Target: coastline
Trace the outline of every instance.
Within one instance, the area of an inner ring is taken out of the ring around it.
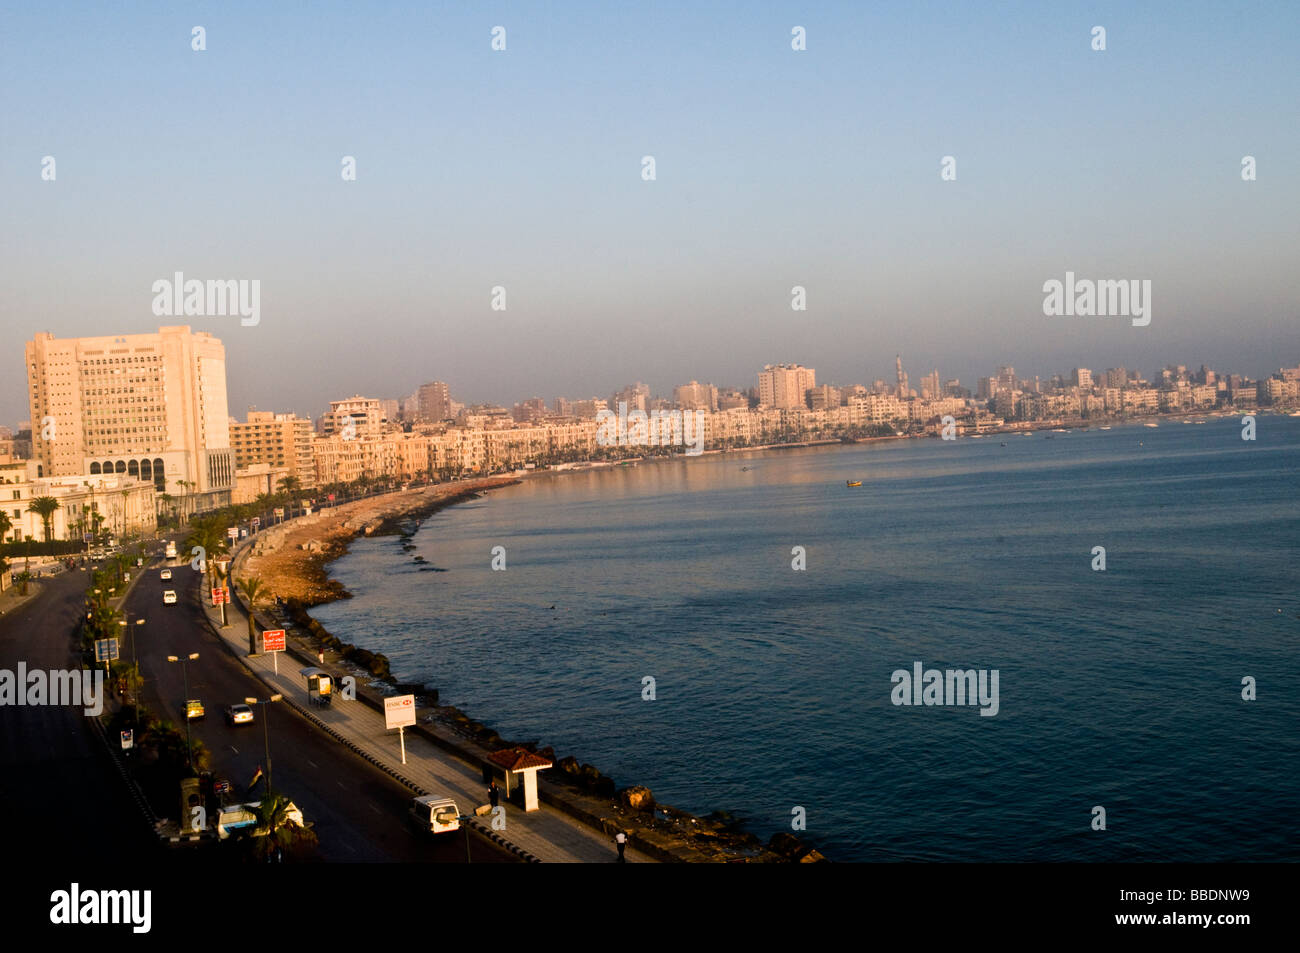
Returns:
[[[272,580],[271,595],[284,598],[287,619],[298,629],[296,635],[324,653],[328,663],[364,679],[385,684],[380,694],[415,693],[419,731],[465,760],[484,764],[488,754],[502,748],[521,747],[550,759],[555,769],[550,778],[538,779],[541,801],[607,834],[624,829],[636,846],[667,862],[709,862],[814,863],[828,860],[820,852],[792,834],[776,834],[767,845],[724,810],[701,818],[655,800],[652,791],[639,784],[616,786],[614,780],[573,755],[561,756],[540,741],[511,741],[455,707],[439,705],[437,687],[400,684],[389,672],[387,657],[337,639],[309,614],[308,609],[351,596],[328,572],[328,565],[348,552],[351,541],[359,536],[402,535],[410,525],[456,503],[478,498],[488,490],[522,483],[520,476],[504,476],[382,494],[298,518],[258,533],[236,560],[246,574],[257,574]]]
[[[555,765],[551,780],[543,782],[543,800],[574,814],[571,801],[583,801],[588,817],[604,818],[614,814],[621,824],[644,823],[675,839],[696,845],[706,839],[711,849],[731,859],[769,855],[778,844],[765,849],[758,840],[727,823],[725,816],[703,820],[654,802],[650,791],[635,785],[618,789],[612,779],[574,757],[556,757],[555,751],[536,742],[509,742],[487,725],[450,706],[438,706],[436,689],[418,685],[399,685],[388,675],[386,659],[361,647],[342,644],[307,615],[294,611],[295,621],[360,676],[386,681],[385,692],[411,692],[419,696],[421,722],[455,739],[465,757],[475,757],[515,743],[550,758]],[[300,604],[303,610],[349,596],[339,582],[329,577],[328,565],[345,553],[356,536],[403,534],[410,525],[452,504],[477,497],[487,490],[521,483],[523,476],[538,476],[618,466],[623,463],[657,462],[680,459],[678,454],[597,463],[593,466],[552,469],[383,494],[324,511],[328,523],[315,522],[318,513],[301,519],[305,524],[281,541],[269,538],[262,542],[281,545],[284,559],[297,564],[304,576],[310,577],[311,593]],[[908,439],[898,435],[867,438],[850,442],[837,440],[712,450],[709,455],[838,446]],[[1143,423],[1213,415],[1187,413],[1083,424],[1090,429],[1103,426],[1132,427]],[[985,436],[1054,429],[1070,422],[1037,421],[1024,426],[981,434]],[[779,835],[790,859],[822,857],[787,835]],[[638,802],[643,795],[652,806],[649,813],[628,803],[629,791]],[[298,548],[312,539],[320,544],[316,549]],[[652,831],[638,830],[638,841]],[[592,803],[603,805],[603,810],[592,810]],[[925,439],[938,439],[933,435],[916,435]]]

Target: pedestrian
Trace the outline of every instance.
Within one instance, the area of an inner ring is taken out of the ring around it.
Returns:
[[[494,809],[498,806],[499,800],[499,790],[493,777],[490,783],[488,790],[488,794],[490,806]]]
[[[318,664],[323,666],[324,662],[324,655],[323,650],[318,650]]]
[[[627,835],[621,829],[616,835],[615,839],[618,855],[617,862],[622,863],[626,862],[624,854],[627,842]]]

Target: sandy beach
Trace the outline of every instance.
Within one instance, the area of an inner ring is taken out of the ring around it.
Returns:
[[[271,596],[286,600],[296,599],[306,607],[348,597],[341,585],[328,577],[327,564],[345,553],[350,540],[358,536],[391,531],[393,525],[422,518],[442,507],[484,491],[518,483],[515,477],[495,477],[428,486],[382,494],[324,509],[263,530],[254,537],[249,551],[237,562],[238,578],[257,575],[268,585]]]

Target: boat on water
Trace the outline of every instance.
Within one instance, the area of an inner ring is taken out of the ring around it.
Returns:
[[[1146,423],[1142,426],[1153,429],[1158,428],[1159,424],[1152,422]]]
[[[862,481],[858,481],[846,481],[846,487],[862,487]]]
[[[1108,431],[1112,429],[1111,426],[1103,426],[1099,428],[1099,429],[1103,431]]]

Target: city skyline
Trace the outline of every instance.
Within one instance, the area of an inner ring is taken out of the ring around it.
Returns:
[[[185,322],[223,338],[229,354],[231,404],[313,412],[344,390],[378,394],[458,370],[457,390],[470,402],[614,389],[639,378],[662,393],[689,379],[738,383],[772,360],[801,360],[832,382],[889,378],[894,353],[970,381],[990,362],[1032,367],[1213,361],[1258,376],[1295,348],[1300,281],[1287,251],[1300,245],[1300,184],[1285,171],[1300,148],[1300,129],[1276,122],[1300,92],[1289,54],[1300,12],[1287,6],[1266,17],[1239,17],[1215,6],[1163,3],[1137,10],[1105,5],[1080,16],[1035,7],[944,9],[937,31],[922,11],[831,5],[816,11],[616,10],[581,3],[563,11],[396,8],[386,17],[358,17],[344,5],[322,5],[306,25],[291,13],[238,4],[186,17],[206,21],[207,49],[191,49],[190,22],[144,10],[12,11],[0,48],[8,117],[0,154],[0,197],[12,219],[0,249],[9,265],[0,354],[17,353],[32,329],[72,337]],[[1043,284],[1066,275],[1151,282],[1151,324],[1135,328],[1126,318],[1044,315]],[[202,281],[260,282],[259,320],[156,315],[154,284],[179,272]],[[24,398],[14,386],[0,392],[0,419],[20,418]],[[506,50],[493,51],[490,30],[500,22],[510,33]],[[1108,49],[1091,48],[1093,24],[1107,26]],[[791,49],[794,25],[807,29],[807,49]],[[643,179],[644,157],[656,159],[655,179]],[[955,180],[943,179],[945,156],[955,159]],[[302,36],[288,48],[268,37]],[[791,310],[796,286],[807,310]]]
[[[343,380],[338,388],[327,384],[326,397],[319,406],[268,406],[253,402],[242,404],[231,396],[227,401],[230,421],[248,421],[251,414],[296,415],[316,425],[319,420],[326,423],[321,433],[330,434],[331,405],[345,404],[350,400],[363,397],[372,400],[400,402],[409,397],[416,397],[435,384],[442,384],[444,397],[464,407],[487,406],[510,408],[540,397],[551,415],[557,399],[575,403],[593,398],[606,401],[633,385],[629,382],[589,392],[580,388],[546,395],[520,393],[513,397],[473,400],[459,396],[461,389],[429,376],[420,382],[393,392],[364,393]],[[671,399],[675,392],[692,384],[711,386],[718,392],[731,389],[744,393],[760,391],[759,381],[766,370],[788,366],[816,372],[819,365],[789,361],[779,364],[766,364],[751,371],[749,382],[692,377],[664,387],[649,387],[647,396],[656,400]],[[1086,367],[1081,363],[1055,369],[1048,373],[1033,369],[1016,370],[1016,382],[1039,380],[1046,386],[1057,377],[1069,385],[1073,373],[1081,369],[1092,373],[1092,387],[1106,386],[1104,379],[1106,370],[1125,369],[1145,381],[1158,382],[1159,372],[1147,377],[1145,369],[1128,362],[1117,362],[1112,365]],[[937,370],[940,385],[955,379],[976,399],[980,379],[995,376],[994,370],[1016,369],[1014,362],[1002,363],[991,361],[982,364],[985,372],[971,377],[949,375],[942,367],[934,368],[927,364],[908,372],[909,364],[896,354],[891,366],[898,367],[901,360],[903,382],[913,376],[921,382]],[[1207,366],[1224,379],[1230,374],[1253,380],[1263,380],[1289,366],[1285,359],[1275,367],[1252,373],[1202,358],[1192,362],[1166,362],[1160,365],[1161,370],[1184,366],[1192,373]],[[821,380],[821,386],[843,389],[860,386],[869,388],[883,380],[890,391],[896,390],[888,375],[846,380]],[[140,332],[111,331],[88,336],[109,339],[126,334],[157,335],[160,328]],[[31,422],[29,413],[11,417],[6,425],[16,431],[18,424]],[[909,384],[909,392],[921,396],[924,383]],[[190,328],[197,335],[215,336],[213,332]],[[1300,363],[1299,348],[1290,361]],[[339,397],[351,388],[355,397]],[[228,378],[233,370],[227,365],[223,370]],[[55,336],[54,341],[71,341]],[[639,386],[642,378],[633,378]],[[217,338],[218,346],[225,340]]]

